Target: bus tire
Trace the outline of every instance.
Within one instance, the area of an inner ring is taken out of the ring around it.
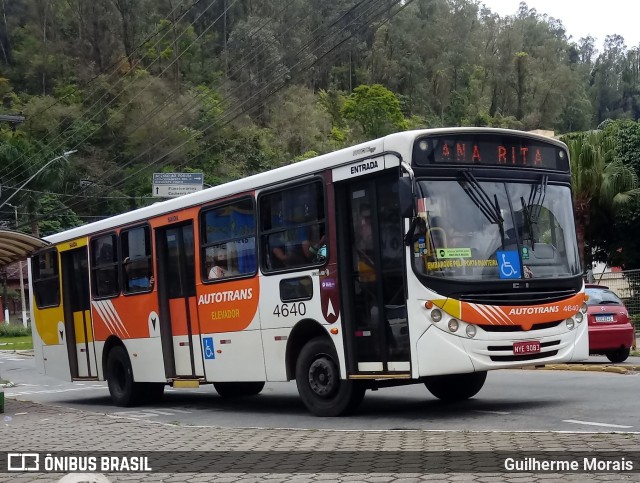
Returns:
[[[434,396],[443,401],[448,402],[462,401],[470,398],[476,395],[481,389],[486,381],[487,371],[459,374],[432,376],[424,378],[424,383],[426,387]]]
[[[254,396],[260,393],[264,387],[265,383],[266,382],[261,381],[257,382],[214,382],[213,384],[215,389],[222,398],[232,398]]]
[[[345,380],[340,379],[340,369],[337,354],[331,341],[325,337],[318,337],[311,340],[302,348],[296,363],[296,381],[299,394],[304,404],[311,413],[317,416],[328,417],[344,415],[355,410],[363,400],[366,388],[359,381]]]
[[[111,349],[107,357],[106,372],[109,391],[113,402],[116,406],[127,407],[133,406],[139,403],[144,393],[142,385],[134,381],[132,368],[128,354],[126,350],[123,346],[116,346]]]

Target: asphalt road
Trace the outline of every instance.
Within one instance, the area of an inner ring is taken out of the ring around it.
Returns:
[[[445,404],[434,398],[422,384],[368,392],[362,405],[356,415],[339,418],[319,418],[309,415],[298,398],[295,383],[268,383],[260,396],[236,400],[226,400],[219,397],[211,385],[197,389],[167,389],[162,403],[134,408],[117,408],[111,405],[106,384],[102,382],[68,383],[37,374],[32,356],[0,352],[0,378],[11,381],[16,386],[4,388],[5,397],[85,410],[125,418],[183,425],[225,428],[290,428],[355,430],[408,429],[456,431],[539,431],[640,432],[640,416],[636,400],[640,392],[640,372],[622,374],[595,372],[531,370],[507,370],[491,372],[484,387],[476,397],[463,403]],[[606,358],[592,357],[589,364],[606,365]],[[630,358],[628,364],[640,365],[640,358]]]

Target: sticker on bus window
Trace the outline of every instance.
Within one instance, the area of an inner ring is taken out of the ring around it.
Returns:
[[[499,277],[502,279],[518,279],[522,278],[522,274],[520,264],[519,255],[517,251],[497,251],[497,257],[499,268]]]
[[[438,258],[444,259],[457,258],[471,258],[472,254],[471,252],[471,248],[442,248],[437,250]]]

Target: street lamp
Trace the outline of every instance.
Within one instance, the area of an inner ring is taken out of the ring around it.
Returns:
[[[27,318],[26,311],[25,294],[24,285],[22,264],[22,260],[19,260],[19,276],[21,296],[22,321],[25,328],[27,327]],[[4,203],[8,206],[14,209],[15,215],[16,229],[18,225],[18,207],[9,203]]]
[[[78,151],[76,150],[71,150],[65,152],[61,155],[54,158],[49,161],[43,166],[33,175],[28,179],[18,188],[0,205],[0,209],[4,206],[23,188],[33,179],[51,164],[59,159],[63,158]]]

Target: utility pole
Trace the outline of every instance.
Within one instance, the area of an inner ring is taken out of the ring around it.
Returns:
[[[23,269],[22,260],[18,261],[19,267],[19,276],[21,299],[21,304],[22,318],[23,326],[27,329],[27,317],[25,296],[25,292],[23,274]],[[7,206],[14,208],[15,216],[16,230],[18,226],[18,206],[7,203]]]

